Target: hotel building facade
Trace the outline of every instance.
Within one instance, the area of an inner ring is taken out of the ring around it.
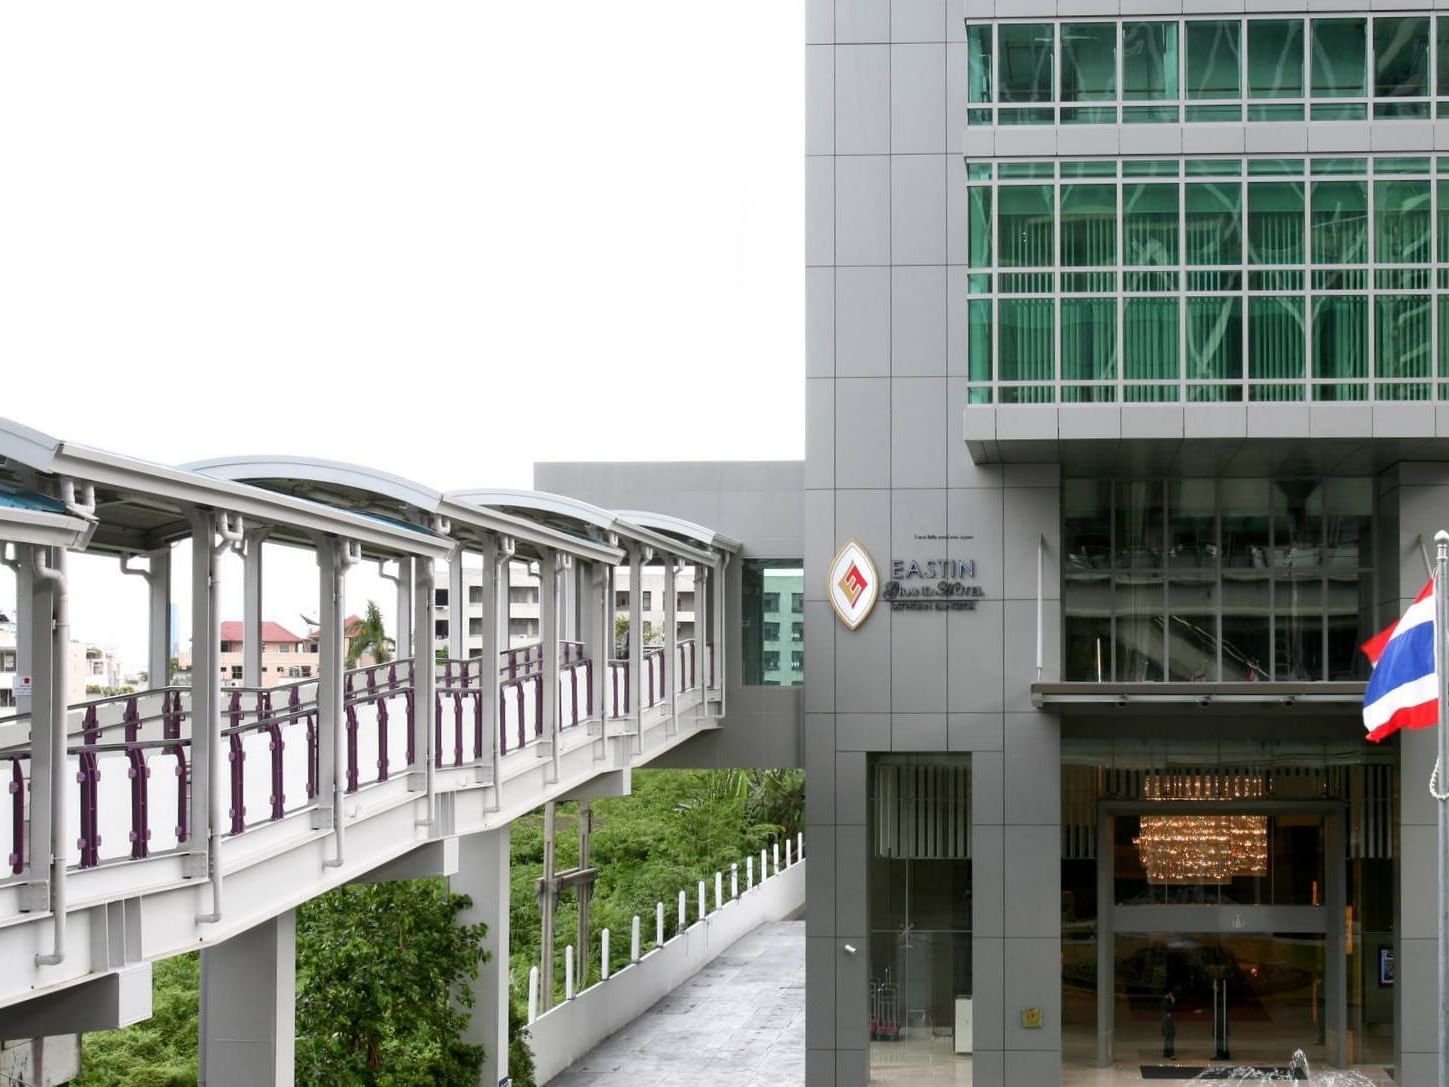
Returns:
[[[1355,648],[1419,591],[1434,531],[1449,524],[1449,111],[1449,5],[1268,0],[814,0],[807,4],[807,458],[804,470],[806,633],[804,755],[810,794],[808,1038],[810,1083],[892,1082],[969,1059],[975,1085],[1071,1083],[1072,1069],[1159,1063],[1162,997],[1173,991],[1179,1062],[1285,1063],[1301,1047],[1315,1066],[1395,1067],[1398,1083],[1431,1082],[1435,1036],[1433,735],[1367,745],[1356,716],[1367,665]],[[832,611],[832,557],[852,539],[873,559],[884,592],[854,630]]]

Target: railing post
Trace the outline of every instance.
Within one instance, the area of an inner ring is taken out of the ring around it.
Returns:
[[[572,944],[566,945],[565,954],[565,1001],[573,1000],[575,993],[575,978],[574,971],[575,953],[574,948]]]
[[[665,939],[665,916],[664,903],[661,901],[656,903],[656,946],[663,946]]]
[[[687,928],[686,905],[686,892],[681,889],[678,895],[678,932],[682,932]]]
[[[532,1025],[538,1017],[539,993],[539,969],[537,965],[530,966],[528,986],[528,1024]]]
[[[796,860],[804,860],[804,838],[803,831],[797,832],[796,839]]]
[[[793,863],[792,856],[792,848],[793,844],[788,838],[785,843],[785,859],[784,864],[786,868],[790,867]]]
[[[738,863],[731,863],[730,891],[730,896],[731,900],[737,900],[739,896],[738,885]]]
[[[706,905],[706,886],[704,880],[700,880],[697,887],[698,893],[698,919],[702,921],[706,916],[707,912]]]
[[[760,855],[760,882],[762,883],[769,878],[769,871],[767,855],[767,851],[762,848]]]
[[[600,976],[601,980],[608,980],[610,973],[610,931],[605,927],[601,933],[601,947]]]
[[[631,927],[631,935],[630,958],[631,963],[638,963],[640,956],[640,944],[641,924],[639,915],[635,914],[632,918]]]
[[[752,854],[746,858],[746,891],[752,890],[754,885],[754,856]]]
[[[717,870],[715,874],[714,887],[714,907],[717,912],[722,907],[723,903],[723,895],[722,890],[723,882],[722,873]]]
[[[778,841],[772,843],[773,875],[779,875],[781,866],[780,863],[780,846]]]

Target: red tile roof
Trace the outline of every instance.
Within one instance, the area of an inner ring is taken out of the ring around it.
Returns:
[[[262,640],[264,644],[279,643],[298,644],[307,639],[292,633],[278,623],[264,620],[262,628]],[[224,642],[240,641],[244,640],[244,623],[237,621],[223,621],[220,625],[220,640]]]

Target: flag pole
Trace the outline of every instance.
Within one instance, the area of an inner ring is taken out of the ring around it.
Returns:
[[[1438,821],[1439,914],[1438,921],[1438,1087],[1449,1087],[1449,792],[1444,789],[1444,777],[1449,774],[1449,681],[1445,652],[1449,631],[1449,532],[1442,530],[1435,534],[1436,556],[1434,571],[1434,626],[1436,685],[1438,697],[1438,761],[1432,790],[1437,801]]]

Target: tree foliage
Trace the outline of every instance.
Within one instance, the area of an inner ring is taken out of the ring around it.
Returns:
[[[455,915],[469,904],[466,896],[449,893],[442,880],[417,880],[342,887],[301,906],[297,914],[296,1070],[298,1083],[316,1087],[429,1087],[477,1084],[483,1050],[460,1040],[472,996],[469,983],[487,957],[484,925],[459,926]],[[81,1087],[193,1087],[197,1082],[199,963],[195,953],[156,963],[152,1018],[127,1029],[85,1035]]]
[[[362,619],[352,624],[346,632],[347,642],[345,665],[349,668],[356,667],[359,659],[365,654],[370,655],[377,664],[389,662],[395,642],[386,635],[383,618],[376,602],[369,600]]]

